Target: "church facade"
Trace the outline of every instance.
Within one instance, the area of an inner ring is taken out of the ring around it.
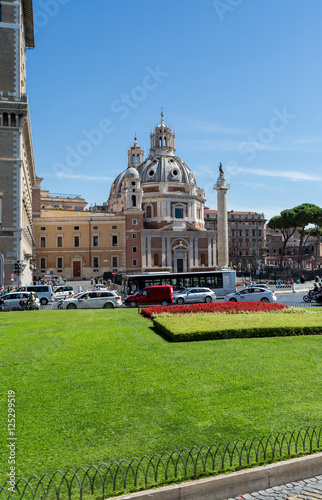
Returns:
[[[204,223],[204,215],[205,199],[204,190],[199,188],[194,175],[190,168],[176,154],[175,135],[170,127],[165,124],[162,112],[160,123],[150,135],[150,149],[148,157],[144,160],[144,151],[139,147],[136,138],[133,146],[128,150],[128,167],[113,182],[108,200],[108,214],[124,214],[126,225],[127,272],[156,271],[184,272],[205,269],[213,269],[217,264],[217,231],[206,230]],[[139,228],[140,238],[133,243],[133,235]],[[133,227],[133,219],[136,223]]]

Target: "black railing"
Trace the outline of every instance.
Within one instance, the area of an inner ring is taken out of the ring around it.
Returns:
[[[58,471],[51,475],[45,473],[42,477],[32,476],[29,480],[19,479],[16,483],[13,491],[9,481],[0,486],[0,499],[10,499],[38,500],[47,498],[59,500],[72,499],[84,499],[90,495],[95,495],[95,499],[104,499],[108,496],[170,483],[207,476],[214,475],[224,471],[246,468],[251,465],[257,465],[319,451],[321,440],[321,426],[309,427],[261,437],[249,438],[235,442],[214,444],[210,446],[204,445],[200,448],[195,446],[190,449],[184,448],[179,451],[167,452],[139,459],[115,461],[109,465],[103,463],[98,467],[92,466],[87,469],[80,467],[75,470],[69,469],[65,473]]]

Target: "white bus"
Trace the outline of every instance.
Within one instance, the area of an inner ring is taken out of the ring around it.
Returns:
[[[236,280],[236,272],[231,270],[221,270],[217,271],[204,271],[179,273],[161,272],[143,273],[139,275],[124,275],[122,278],[122,293],[125,297],[148,286],[165,285],[172,285],[174,290],[180,290],[189,287],[206,287],[214,290],[217,296],[223,296],[235,292]]]

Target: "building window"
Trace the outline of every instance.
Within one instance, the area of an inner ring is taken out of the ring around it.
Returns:
[[[98,226],[93,226],[94,231],[95,230],[98,230]]]
[[[99,266],[99,257],[95,256],[97,257],[93,257],[93,268],[98,268]]]
[[[93,247],[98,247],[99,245],[99,237],[96,235],[94,235],[93,238]]]
[[[112,227],[112,230],[116,230],[117,228],[116,224],[115,226],[114,224]]]
[[[74,226],[74,230],[79,230],[79,226]]]
[[[112,266],[113,268],[117,268],[118,266],[118,257],[116,256],[114,257],[112,257]]]
[[[133,239],[136,239],[137,238],[137,234],[135,233],[133,233],[132,236]]]
[[[118,239],[117,235],[112,235],[112,246],[117,246],[118,244]]]
[[[62,231],[63,228],[59,226],[60,227],[55,228],[58,230],[56,231]]]
[[[61,257],[57,257],[57,268],[62,269],[63,267],[63,258]]]
[[[40,240],[40,246],[41,248],[45,248],[46,246],[46,237],[41,237]]]
[[[132,247],[132,252],[135,253],[137,252],[137,247],[135,246]]]
[[[175,208],[175,218],[178,219],[183,219],[183,208],[177,208],[179,207]]]
[[[74,247],[79,247],[80,245],[80,237],[78,236],[74,236]]]
[[[46,227],[40,227],[41,232],[42,231],[45,231],[46,229]]]
[[[57,236],[57,247],[59,247],[59,248],[63,246],[63,237],[61,236]]]
[[[132,225],[137,225],[137,219],[132,219]]]
[[[137,266],[137,260],[135,259],[132,260],[132,265],[135,266]]]
[[[147,206],[146,209],[146,218],[151,218],[152,216],[152,208],[151,206]]]
[[[46,258],[41,258],[40,261],[40,265],[41,269],[44,269],[45,271],[46,265]]]
[[[0,195],[0,226],[2,223],[2,192]]]
[[[136,203],[136,195],[132,195],[131,200],[132,198],[132,207],[136,207],[137,206]]]

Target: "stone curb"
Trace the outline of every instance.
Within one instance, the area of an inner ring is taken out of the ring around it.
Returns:
[[[111,498],[110,500],[156,500],[222,500],[263,490],[314,477],[320,475],[322,470],[322,453],[316,454],[281,462],[221,475],[164,487]]]

